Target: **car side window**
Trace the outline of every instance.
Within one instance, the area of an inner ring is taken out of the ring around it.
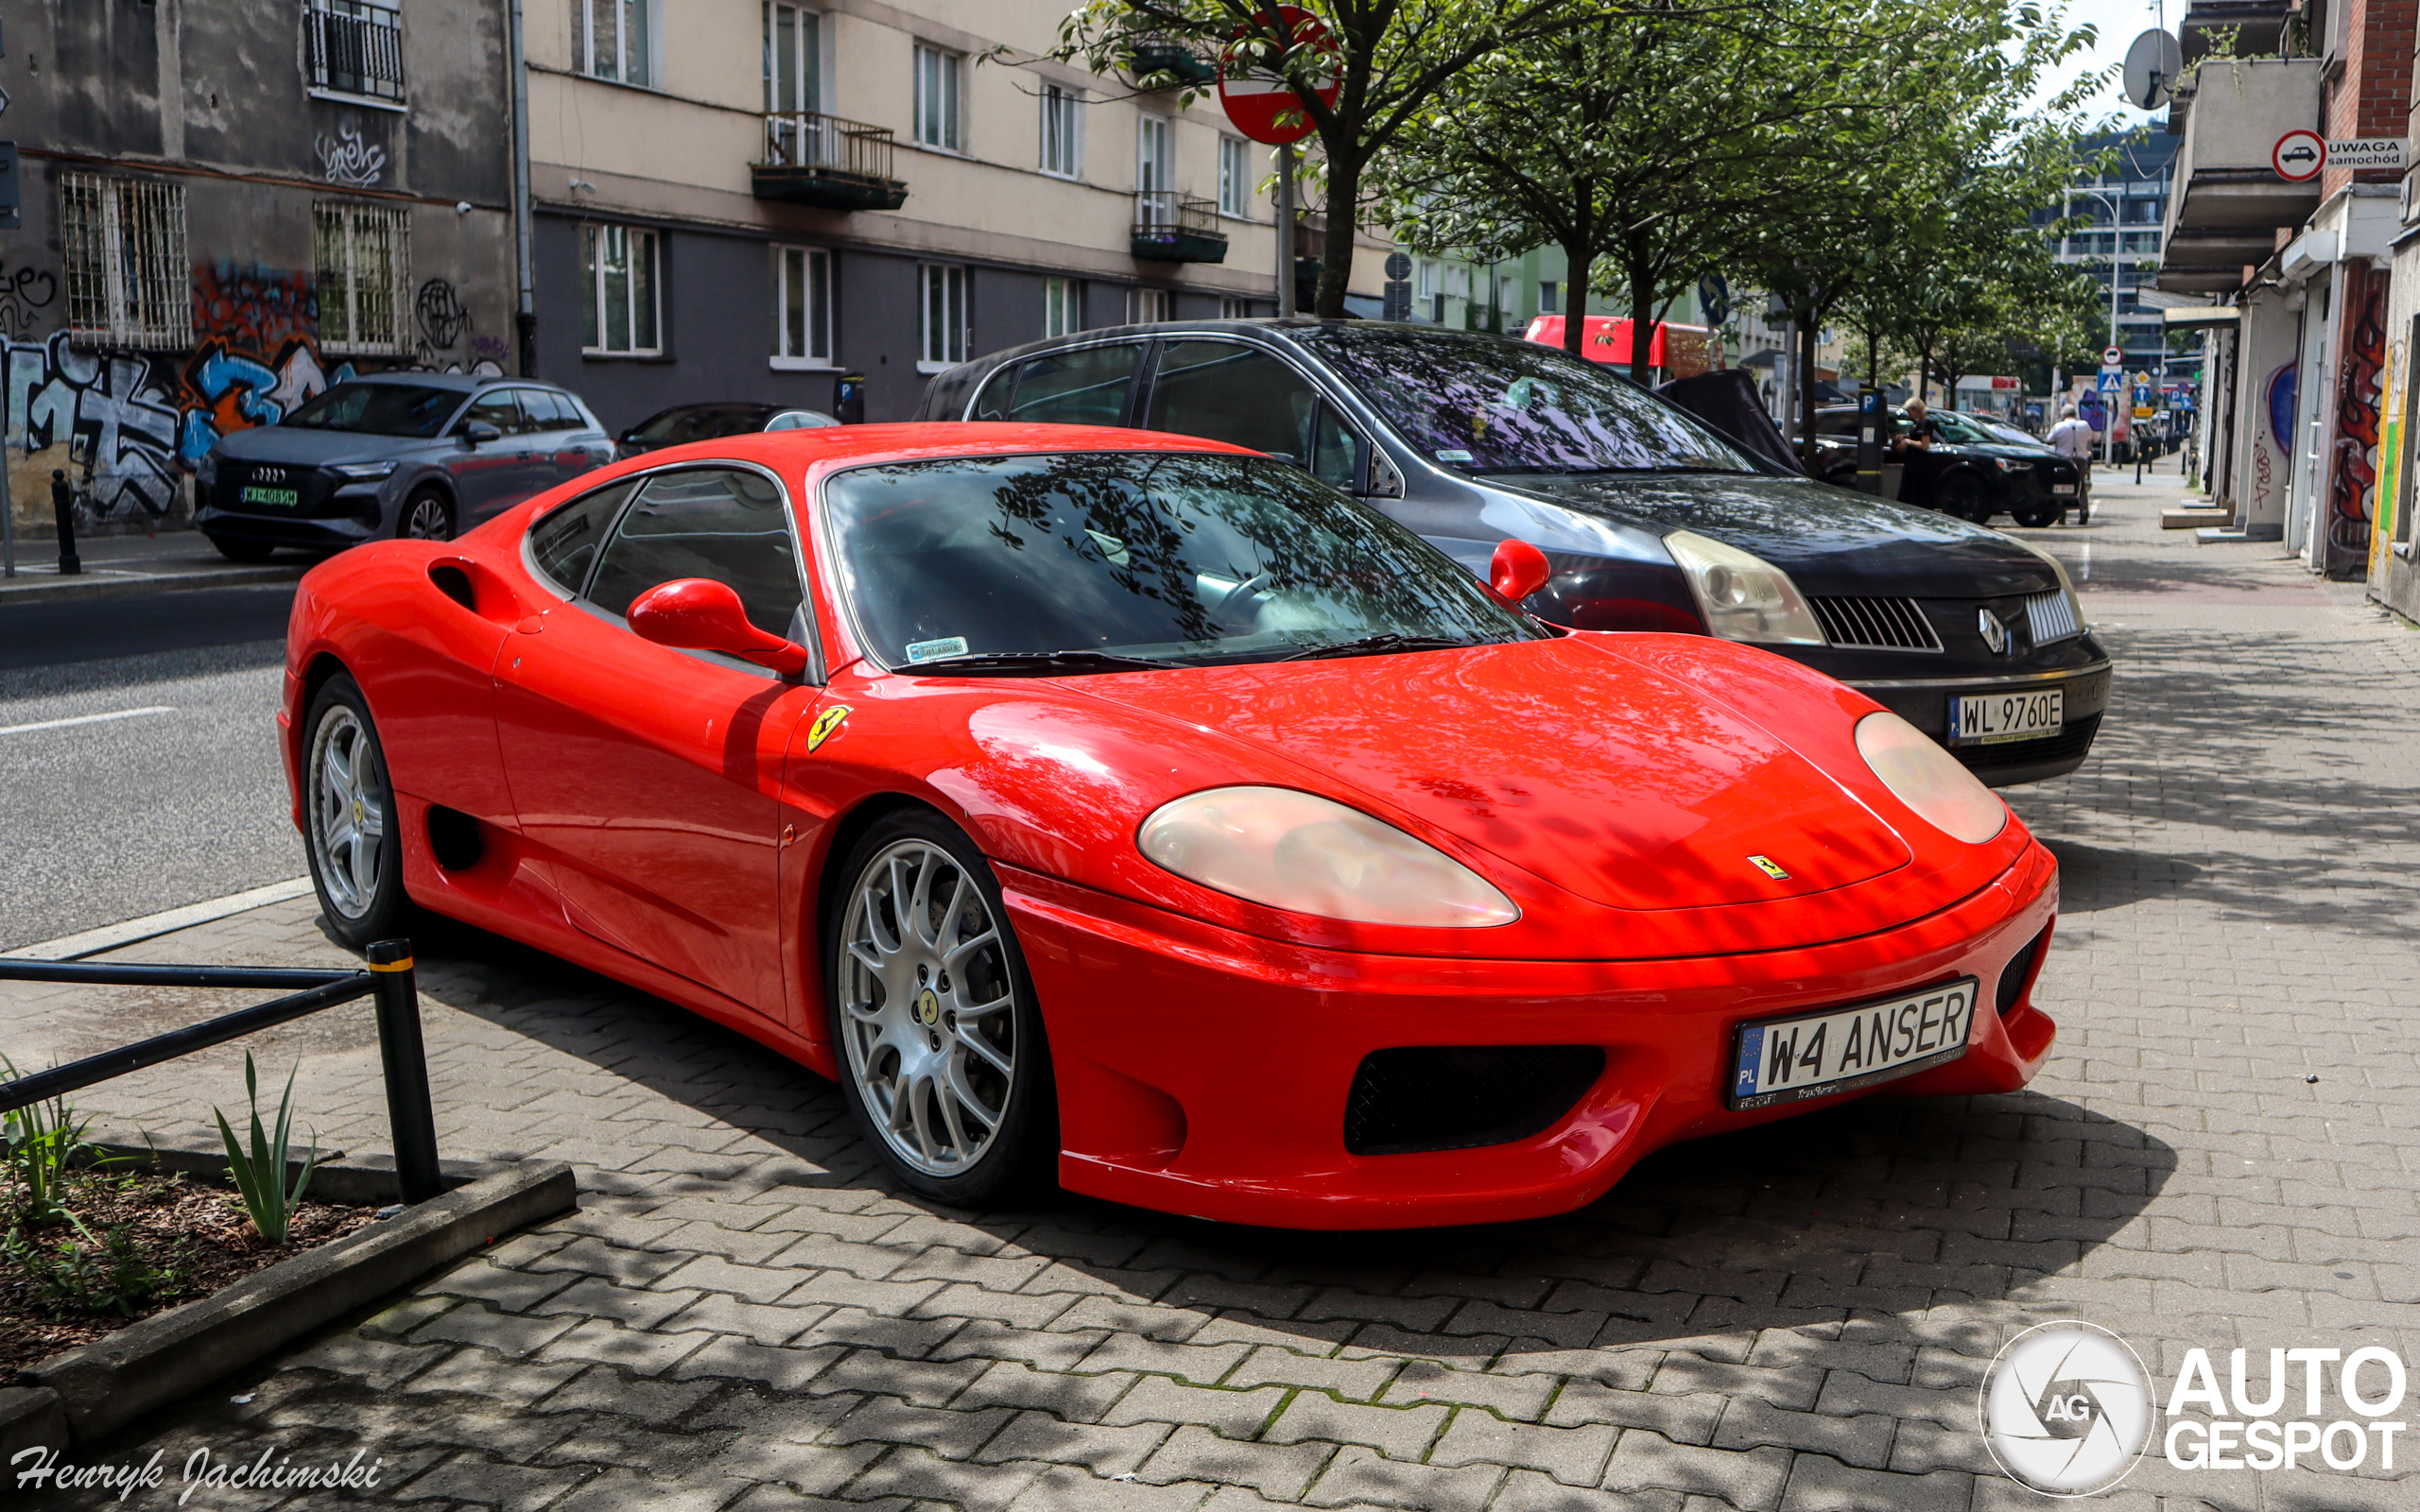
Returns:
[[[969,410],[968,419],[979,421],[999,421],[1008,419],[1011,394],[1015,385],[1018,369],[1016,365],[1006,365],[994,371],[986,380],[974,405]]]
[[[1320,420],[1308,469],[1322,481],[1346,492],[1359,492],[1362,485],[1361,465],[1364,442],[1334,406],[1322,401],[1319,406]]]
[[[562,591],[578,596],[584,586],[598,545],[621,507],[636,488],[636,481],[626,479],[588,493],[546,514],[531,527],[528,538],[531,557],[542,573]]]
[[[557,432],[583,428],[584,423],[563,396],[548,390],[526,389],[521,391],[522,404],[532,432]]]
[[[1116,425],[1123,421],[1129,393],[1143,348],[1137,344],[1123,344],[1051,353],[1027,361],[1018,369],[1015,395],[1005,418],[1023,422]]]
[[[523,423],[521,410],[512,389],[491,389],[479,394],[463,417],[459,428],[466,429],[473,422],[484,422],[496,427],[499,432],[509,437],[519,432]]]
[[[648,478],[606,541],[586,596],[601,610],[623,616],[638,594],[667,581],[702,577],[728,584],[738,595],[752,624],[771,633],[788,637],[803,598],[790,528],[779,489],[762,474],[736,468],[706,467],[659,473]]]
[[[1162,350],[1145,427],[1222,441],[1308,462],[1311,423],[1320,397],[1307,382],[1276,358],[1251,347],[1221,340],[1175,341]]]

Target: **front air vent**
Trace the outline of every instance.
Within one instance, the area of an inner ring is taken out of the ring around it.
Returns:
[[[2078,621],[2073,602],[2064,590],[2053,591],[2030,596],[2025,600],[2026,610],[2032,644],[2037,647],[2083,634],[2083,627]]]
[[[1940,652],[1944,646],[1913,598],[1814,595],[1809,601],[1828,642],[1835,647]]]
[[[1606,1057],[1600,1046],[1514,1046],[1398,1047],[1374,1052],[1363,1059],[1352,1083],[1344,1121],[1345,1148],[1355,1155],[1384,1155],[1461,1149],[1513,1143],[1540,1133],[1562,1118],[1602,1073]]]
[[[2014,955],[2003,971],[1996,987],[1996,1003],[1998,1013],[2004,1018],[2019,1005],[2049,933],[2047,926]]]

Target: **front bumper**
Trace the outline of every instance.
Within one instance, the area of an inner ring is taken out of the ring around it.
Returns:
[[[2108,705],[2114,669],[2106,660],[2081,668],[1998,676],[1974,675],[1911,679],[1844,679],[1850,685],[1895,713],[1937,741],[1946,744],[1953,697],[2057,688],[2064,690],[2063,726],[2058,733],[2041,739],[1989,746],[1949,747],[1976,775],[1991,786],[2009,786],[2064,775],[2077,769],[2087,757]]]
[[[1069,1189],[1137,1206],[1222,1221],[1303,1228],[1370,1228],[1498,1222],[1566,1211],[1600,1197],[1644,1154],[1673,1142],[1746,1126],[1868,1094],[1859,1091],[1786,1107],[1737,1112],[1723,1100],[1733,1033],[1741,1021],[1907,990],[1973,973],[1985,1000],[1965,1057],[1876,1089],[1905,1095],[2011,1091],[2026,1084],[2048,1057],[2055,1025],[2031,1003],[2038,949],[2009,973],[2018,994],[2005,1014],[1991,1009],[2004,971],[2050,928],[2056,910],[2055,863],[2038,843],[1986,888],[1895,930],[1814,948],[1657,961],[1552,963],[1376,956],[1307,949],[1242,935],[1003,866],[1000,875],[1051,1040],[1062,1127],[1061,1181]],[[1605,1068],[1560,1118],[1532,1137],[1475,1148],[1357,1156],[1346,1148],[1345,1111],[1357,1070],[1372,1052],[1399,1046],[1601,1046]]]
[[[286,514],[240,513],[205,505],[196,515],[196,528],[207,536],[272,542],[276,545],[336,550],[357,544],[380,535],[379,526],[357,516],[311,518]]]

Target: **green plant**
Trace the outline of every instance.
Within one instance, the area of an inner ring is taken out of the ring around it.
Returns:
[[[176,1269],[156,1266],[143,1256],[128,1226],[112,1226],[105,1238],[97,1238],[73,1214],[63,1214],[81,1239],[62,1239],[54,1246],[27,1236],[14,1226],[0,1242],[0,1253],[23,1272],[34,1297],[54,1317],[76,1312],[94,1314],[111,1312],[131,1318],[139,1306],[175,1295],[183,1282]]]
[[[249,1051],[245,1060],[245,1079],[251,1109],[251,1151],[242,1148],[223,1113],[214,1108],[230,1163],[231,1174],[251,1222],[267,1244],[285,1244],[292,1215],[301,1203],[316,1168],[316,1139],[289,1190],[285,1179],[290,1161],[291,1105],[295,1072],[291,1072],[276,1113],[274,1139],[266,1134],[259,1115],[255,1068]]]
[[[78,1153],[89,1149],[84,1136],[91,1121],[76,1118],[73,1107],[62,1097],[54,1097],[0,1115],[0,1165],[11,1186],[11,1198],[17,1213],[27,1222],[49,1223],[69,1215],[60,1196]],[[0,1070],[10,1082],[24,1075],[9,1057],[0,1054]]]

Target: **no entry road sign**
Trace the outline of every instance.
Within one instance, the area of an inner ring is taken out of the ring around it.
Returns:
[[[1295,88],[1273,74],[1251,72],[1249,60],[1237,56],[1239,49],[1232,45],[1220,64],[1219,90],[1221,105],[1237,130],[1252,140],[1276,146],[1289,145],[1312,134],[1315,129]],[[1323,22],[1298,6],[1278,6],[1277,14],[1297,53],[1307,50],[1325,59],[1314,93],[1323,106],[1333,106],[1340,90],[1340,70],[1335,66],[1333,38]]]

